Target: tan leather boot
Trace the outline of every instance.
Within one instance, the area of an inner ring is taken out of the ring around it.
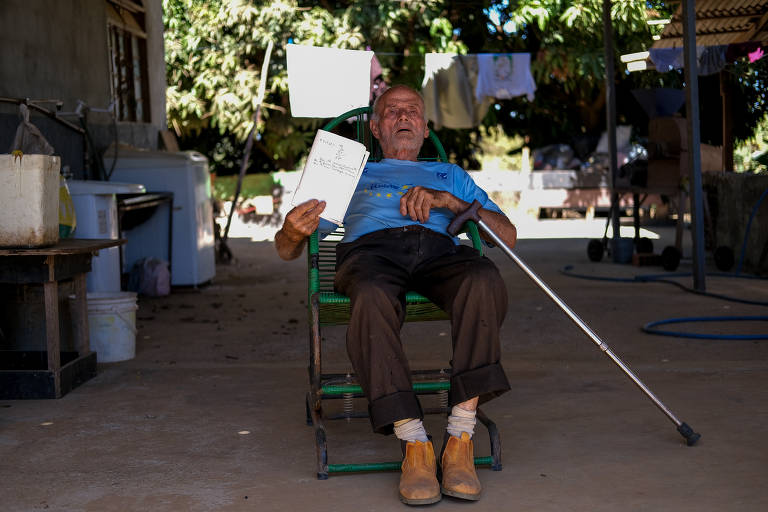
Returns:
[[[438,502],[441,498],[440,486],[436,477],[436,459],[433,446],[430,441],[426,442],[413,441],[406,443],[404,460],[401,467],[402,471],[399,486],[399,494],[401,502],[411,505],[423,505]]]
[[[469,500],[478,500],[482,491],[482,487],[476,473],[474,464],[473,443],[468,433],[462,432],[461,439],[450,435],[441,459],[442,477],[442,494]]]

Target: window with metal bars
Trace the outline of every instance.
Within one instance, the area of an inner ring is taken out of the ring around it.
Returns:
[[[106,0],[108,46],[109,50],[111,95],[114,102],[116,116],[119,121],[150,122],[148,89],[147,36],[145,28],[146,12],[141,0]]]

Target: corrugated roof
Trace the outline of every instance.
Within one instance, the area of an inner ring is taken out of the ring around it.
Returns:
[[[768,42],[768,0],[697,0],[696,5],[696,18],[697,46],[706,46],[727,44],[751,41]],[[682,4],[681,2],[671,22],[665,28],[660,39],[653,43],[652,48],[679,47],[683,46]]]

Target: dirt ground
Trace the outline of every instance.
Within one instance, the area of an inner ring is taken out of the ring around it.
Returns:
[[[139,299],[137,357],[121,363],[99,364],[98,376],[58,400],[0,401],[0,508],[5,511],[49,510],[103,512],[149,511],[382,511],[407,509],[397,499],[398,472],[334,475],[324,482],[315,478],[314,431],[305,425],[304,395],[308,387],[305,259],[282,263],[270,243],[236,239],[229,242],[237,261],[219,266],[213,283],[196,289],[175,289],[169,297]],[[588,262],[585,239],[523,239],[516,251],[639,376],[677,416],[703,435],[697,447],[687,447],[673,425],[576,326],[497,249],[490,254],[502,271],[511,299],[502,335],[503,361],[513,390],[483,407],[501,430],[504,470],[478,469],[485,493],[477,504],[445,498],[431,510],[580,511],[768,511],[768,341],[698,340],[648,335],[639,329],[646,323],[676,316],[766,315],[766,308],[688,293],[670,284],[614,282],[578,279],[559,272],[566,264],[583,274],[620,277],[663,272],[661,268]],[[397,460],[400,447],[395,439],[373,434],[366,419],[327,422],[330,463]],[[404,342],[414,368],[444,367],[449,359],[449,327],[443,322],[405,325]],[[768,281],[708,277],[707,290],[745,299],[768,301]],[[325,370],[348,371],[343,327],[325,328]],[[744,322],[732,325],[685,325],[682,329],[734,333],[767,333],[766,322]],[[441,438],[445,418],[428,415],[425,425],[436,438]],[[486,431],[477,426],[476,455],[489,454]],[[661,228],[657,251],[672,239],[672,228]],[[691,286],[691,278],[678,278],[679,282]],[[679,270],[691,270],[685,260]]]

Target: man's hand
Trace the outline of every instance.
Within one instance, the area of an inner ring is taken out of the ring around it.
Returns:
[[[457,213],[468,206],[468,203],[462,201],[448,192],[419,186],[416,186],[409,189],[400,199],[400,213],[404,216],[409,216],[412,220],[424,223],[428,221],[431,209],[436,208],[446,208],[455,213]]]
[[[419,186],[411,187],[400,199],[400,213],[405,216],[409,216],[413,220],[424,223],[428,220],[431,208],[446,208],[456,215],[467,209],[471,204],[460,199],[446,191],[436,190]],[[484,221],[505,243],[510,249],[514,247],[517,237],[517,232],[515,227],[504,214],[500,214],[483,208],[479,212]],[[481,232],[481,237],[488,241],[492,241],[485,233]]]
[[[283,227],[275,234],[275,244],[279,255],[282,259],[289,260],[294,259],[300,255],[306,242],[307,237],[313,233],[318,227],[320,219],[320,215],[325,208],[326,202],[313,199],[300,204],[293,209],[286,215]]]

